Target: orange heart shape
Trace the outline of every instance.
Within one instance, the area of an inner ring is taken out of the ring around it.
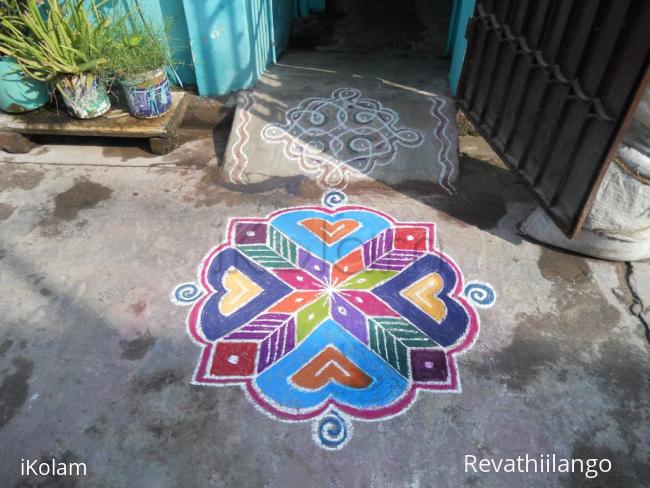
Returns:
[[[360,226],[359,222],[352,220],[340,220],[333,223],[320,218],[309,218],[300,222],[303,226],[313,233],[327,244],[329,245],[338,241],[353,232]]]
[[[334,381],[340,384],[351,388],[360,389],[368,387],[372,382],[372,378],[370,377],[334,347],[328,346],[291,377],[291,381],[299,387],[309,390],[317,390],[327,385],[330,381]]]

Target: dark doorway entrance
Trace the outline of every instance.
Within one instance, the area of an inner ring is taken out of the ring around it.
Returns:
[[[317,14],[298,20],[293,28],[290,46],[295,49],[302,49],[359,53],[395,53],[407,56],[429,57],[442,55],[445,45],[451,9],[451,0],[428,1],[422,0],[328,0],[325,12]]]

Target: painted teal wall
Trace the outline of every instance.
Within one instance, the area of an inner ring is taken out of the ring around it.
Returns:
[[[476,0],[454,0],[452,15],[450,22],[449,33],[447,45],[447,51],[451,58],[451,64],[448,79],[454,96],[457,90],[467,47],[467,40],[465,36],[468,22],[474,11]]]
[[[298,17],[325,10],[326,0],[139,0],[145,15],[158,25],[163,25],[171,20],[168,32],[169,43],[178,63],[176,71],[183,85],[196,86],[202,96],[215,96],[254,86],[268,66],[277,59],[287,45],[292,21]],[[465,33],[468,20],[474,10],[476,0],[454,0],[446,52],[452,57],[448,80],[455,95],[462,69],[467,44]],[[104,6],[118,13],[134,9],[135,0],[113,0],[112,6]]]
[[[145,15],[160,26],[172,19],[168,34],[170,44],[179,64],[176,70],[183,85],[197,86],[200,94],[204,96],[215,96],[254,86],[264,71],[287,47],[291,24],[295,18],[325,9],[326,0],[139,0]],[[468,19],[472,15],[476,0],[454,0],[447,50],[451,57],[449,80],[454,94],[461,74],[467,42],[464,36]],[[113,0],[113,8],[118,12],[134,8],[135,0]]]
[[[170,46],[178,63],[176,71],[183,85],[197,86],[200,94],[204,96],[214,96],[253,86],[270,63],[274,62],[287,45],[292,21],[297,17],[325,9],[325,0],[139,0],[144,15],[156,25],[169,24],[168,35]],[[135,9],[136,0],[114,0],[103,7],[105,11],[112,10],[116,16]]]
[[[221,95],[239,89],[252,87],[270,63],[272,63],[287,45],[291,23],[294,17],[293,0],[183,0],[187,22],[198,88],[201,95],[208,96]]]

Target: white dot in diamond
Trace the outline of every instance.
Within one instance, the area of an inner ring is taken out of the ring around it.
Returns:
[[[230,355],[227,360],[230,364],[235,365],[237,365],[239,361],[239,357],[236,355]]]

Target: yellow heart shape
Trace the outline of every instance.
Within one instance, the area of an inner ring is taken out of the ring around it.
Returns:
[[[224,274],[222,280],[222,284],[226,292],[221,298],[219,304],[219,310],[224,316],[228,316],[234,313],[243,307],[260,294],[264,290],[238,269],[232,266]]]
[[[420,308],[426,313],[438,322],[442,322],[446,316],[447,310],[444,302],[436,296],[443,289],[444,281],[442,277],[436,272],[432,272],[414,283],[400,293]]]

